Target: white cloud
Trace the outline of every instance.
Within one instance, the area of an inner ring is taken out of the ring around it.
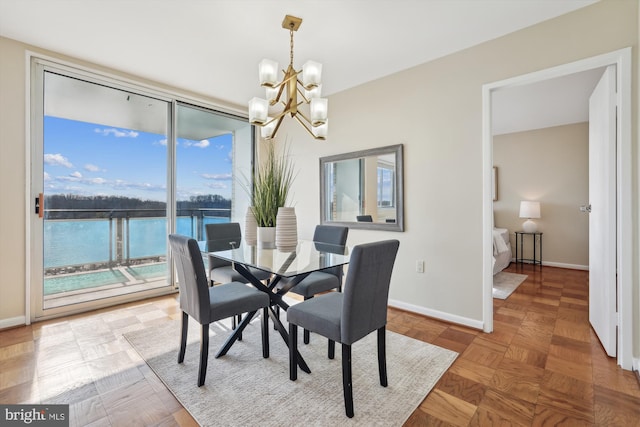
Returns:
[[[122,137],[136,138],[140,133],[130,130],[121,130],[113,128],[109,128],[103,129],[96,128],[94,132],[107,136],[112,135],[119,138]]]
[[[76,178],[80,179],[82,178],[82,174],[78,171],[76,171],[72,173],[71,172],[70,176]]]
[[[65,157],[62,154],[58,153],[56,154],[44,154],[44,160],[45,164],[56,166],[63,166],[69,168],[73,167],[72,163]]]
[[[206,186],[210,188],[218,190],[219,189],[225,189],[229,187],[224,183],[220,182],[214,182],[212,183],[207,183]]]
[[[100,168],[98,166],[91,164],[85,164],[84,169],[90,172],[96,172],[100,171]]]
[[[163,139],[158,141],[155,143],[158,145],[164,146],[167,146],[168,142],[167,139]]]
[[[42,180],[47,181],[51,181],[52,178],[51,177],[47,172],[44,172],[44,179]]]
[[[206,179],[215,180],[231,180],[232,178],[232,174],[228,173],[229,174],[208,174],[204,173],[206,174],[201,174],[202,177]]]
[[[200,148],[206,148],[210,146],[210,141],[206,139],[197,142],[186,140],[184,140],[182,144],[186,147],[190,147],[192,146]]]
[[[156,184],[144,183],[132,183],[117,179],[113,184],[113,188],[120,189],[132,189],[152,191],[165,191],[165,186]]]
[[[103,178],[97,177],[99,178],[94,178],[89,181],[90,183],[95,184],[101,185],[102,184],[106,183],[107,181]]]

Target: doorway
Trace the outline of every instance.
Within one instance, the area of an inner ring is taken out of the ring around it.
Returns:
[[[491,181],[493,166],[492,120],[493,116],[492,95],[498,90],[526,85],[612,65],[616,66],[618,115],[616,122],[617,134],[616,161],[617,169],[615,173],[617,182],[616,224],[617,252],[616,267],[618,274],[618,290],[617,294],[618,314],[618,349],[617,362],[625,369],[632,369],[632,271],[631,250],[632,246],[631,221],[632,204],[631,149],[631,48],[621,50],[498,82],[488,84],[483,87],[483,261],[484,268],[483,283],[483,308],[484,332],[493,331],[492,264],[492,246],[493,206]]]

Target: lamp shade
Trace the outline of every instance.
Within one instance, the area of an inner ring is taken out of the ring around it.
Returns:
[[[275,100],[278,94],[279,90],[278,88],[274,87],[267,87],[265,88],[266,98],[270,103]]]
[[[523,223],[522,227],[524,232],[531,233],[537,232],[537,224],[531,218],[540,218],[540,203],[533,201],[521,201],[519,217],[528,219]]]
[[[305,89],[305,97],[308,99],[319,98],[321,97],[321,93],[322,85],[319,85],[311,89]]]
[[[540,218],[540,203],[533,201],[521,201],[520,207],[519,218]]]
[[[271,60],[267,59],[263,59],[259,64],[259,75],[260,85],[265,86],[274,86],[277,84],[278,64],[276,61]]]
[[[310,89],[320,84],[321,82],[322,64],[309,60],[303,64],[302,77],[303,85],[306,89]]]
[[[255,124],[264,124],[267,120],[269,103],[267,100],[255,97],[249,101],[249,119],[250,123]]]
[[[312,126],[316,126],[324,124],[327,120],[328,110],[328,98],[312,98],[310,102],[310,118]]]
[[[273,130],[274,132],[277,122],[278,121],[273,121],[261,127],[261,137],[267,139],[271,139],[273,135]],[[270,116],[267,120],[271,120]]]

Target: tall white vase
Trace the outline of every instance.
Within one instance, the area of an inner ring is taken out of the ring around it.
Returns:
[[[257,243],[258,247],[267,249],[271,249],[275,248],[275,227],[257,227]]]
[[[252,205],[247,208],[245,219],[245,228],[244,232],[245,242],[249,245],[254,246],[257,242],[257,221],[256,221]]]
[[[275,244],[278,249],[284,251],[291,251],[295,249],[298,243],[297,228],[297,220],[294,207],[279,207],[276,222],[276,229]]]

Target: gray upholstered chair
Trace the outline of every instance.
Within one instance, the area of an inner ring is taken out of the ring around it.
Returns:
[[[343,269],[341,265],[340,267],[334,267],[320,271],[313,272],[289,291],[301,296],[306,300],[313,298],[317,294],[335,289],[340,291],[342,287],[343,273]],[[317,225],[314,232],[313,241],[317,243],[322,243],[340,246],[345,246],[347,239],[349,228],[341,226]],[[310,339],[309,330],[304,330],[304,343],[308,344]],[[288,279],[283,278],[278,285],[282,287],[288,283]]]
[[[238,247],[241,243],[242,235],[239,223],[213,223],[205,225],[205,229],[207,241],[211,242],[215,242],[216,249],[223,250],[231,249],[233,246]],[[218,283],[226,283],[236,281],[247,283],[247,279],[233,269],[232,264],[229,262],[213,256],[209,256],[208,260],[209,266],[209,279],[213,284]],[[255,269],[250,270],[259,280],[266,280],[270,278],[270,273]],[[215,249],[210,244],[210,249]]]
[[[194,239],[184,236],[173,234],[168,236],[177,272],[180,289],[180,307],[182,311],[182,322],[180,348],[178,358],[178,363],[182,363],[185,357],[189,315],[202,325],[201,332],[200,361],[198,379],[198,386],[202,386],[205,381],[208,358],[209,336],[209,323],[247,312],[251,319],[259,309],[263,309],[262,318],[262,335],[263,357],[267,358],[269,354],[268,325],[268,307],[270,303],[269,296],[263,292],[240,282],[232,282],[212,287],[208,287],[208,282],[201,253],[197,243]],[[216,357],[225,354],[233,343],[233,337],[240,333],[247,323],[243,322],[236,329],[234,326],[234,333]]]
[[[210,251],[217,250],[226,250],[237,247],[241,244],[242,235],[239,223],[212,223],[205,225],[205,230]],[[247,279],[235,270],[230,262],[211,255],[208,257],[209,273],[209,278],[211,285],[218,283],[240,282],[247,283]],[[254,268],[250,268],[252,274],[260,280],[268,280],[271,274]],[[235,328],[240,316],[233,318],[232,327]]]
[[[352,253],[343,292],[332,292],[291,306],[286,313],[289,324],[290,377],[293,382],[297,379],[297,330],[299,326],[329,338],[329,358],[333,360],[335,341],[342,344],[342,363],[343,387],[346,415],[352,418],[354,414],[352,388],[351,345],[373,331],[377,331],[378,362],[380,381],[381,386],[387,387],[385,339],[388,297],[391,275],[399,245],[397,239],[354,246]]]

